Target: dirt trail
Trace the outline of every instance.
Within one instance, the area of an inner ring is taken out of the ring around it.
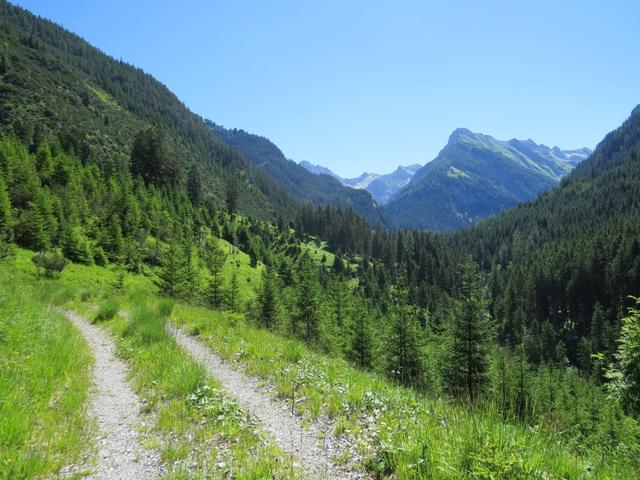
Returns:
[[[273,436],[277,445],[295,457],[304,469],[308,477],[316,479],[358,479],[367,477],[362,473],[343,470],[334,465],[332,458],[342,452],[342,445],[334,437],[330,426],[316,423],[303,427],[300,417],[291,412],[290,407],[272,400],[272,391],[260,385],[257,380],[244,374],[223,360],[218,354],[195,337],[188,335],[182,330],[169,325],[168,330],[182,347],[190,353],[192,357],[206,369],[207,373],[218,380],[229,395],[246,411],[258,418],[267,432]]]
[[[127,384],[127,368],[123,362],[115,356],[115,347],[113,341],[102,331],[74,312],[64,311],[64,315],[78,328],[91,348],[95,361],[93,372],[93,386],[90,400],[89,415],[96,420],[99,428],[99,437],[97,441],[98,453],[97,466],[88,468],[93,472],[86,478],[104,480],[127,479],[144,480],[158,478],[162,471],[158,452],[142,448],[138,440],[138,432],[135,427],[141,423],[141,402]]]

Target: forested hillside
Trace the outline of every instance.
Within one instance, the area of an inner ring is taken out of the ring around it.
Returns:
[[[286,190],[299,197],[317,204],[332,204],[352,208],[361,215],[366,218],[372,227],[379,223],[389,228],[390,224],[383,208],[376,204],[368,192],[345,187],[336,179],[327,175],[315,175],[300,165],[286,158],[277,146],[266,138],[237,129],[226,129],[210,121],[206,121],[210,128],[227,144],[244,155],[252,162],[263,170]]]
[[[0,127],[4,133],[13,133],[34,153],[43,140],[56,135],[64,149],[77,155],[83,163],[109,164],[110,169],[126,167],[135,134],[152,126],[169,148],[163,166],[160,158],[153,160],[151,167],[161,170],[165,167],[171,169],[160,181],[184,185],[191,170],[194,176],[202,176],[206,193],[214,204],[223,205],[228,190],[237,191],[239,209],[249,214],[272,219],[279,214],[290,215],[297,201],[213,134],[200,117],[192,113],[165,86],[139,69],[107,56],[78,37],[3,0],[0,4],[0,33],[2,37],[2,50],[0,54]]]

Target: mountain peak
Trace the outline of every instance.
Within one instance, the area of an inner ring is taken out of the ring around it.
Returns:
[[[453,144],[462,141],[466,138],[471,138],[475,137],[475,134],[469,130],[465,128],[456,128],[451,134],[448,141],[448,144]]]

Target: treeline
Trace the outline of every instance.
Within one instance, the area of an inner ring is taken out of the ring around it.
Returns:
[[[449,306],[448,298],[454,296],[459,286],[453,274],[457,265],[470,254],[486,274],[490,314],[497,324],[497,335],[502,345],[512,348],[524,342],[528,357],[533,364],[559,360],[566,361],[588,374],[594,373],[593,354],[602,353],[611,361],[620,331],[621,320],[631,304],[630,295],[640,295],[640,206],[637,195],[629,194],[640,186],[640,162],[637,149],[626,153],[626,161],[592,179],[577,179],[529,204],[524,205],[470,229],[448,236],[419,231],[386,232],[379,228],[372,231],[354,211],[333,207],[307,207],[301,210],[295,220],[296,233],[301,240],[307,234],[327,239],[334,251],[339,250],[358,265],[358,282],[369,298],[378,298],[387,285],[407,284],[409,302],[415,306],[427,309],[432,317],[446,316]]]

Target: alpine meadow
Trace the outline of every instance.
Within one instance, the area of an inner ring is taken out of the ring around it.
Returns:
[[[525,140],[500,140],[441,121],[450,140],[421,162],[404,154],[406,146],[395,127],[365,141],[366,157],[389,141],[398,152],[380,171],[353,178],[341,162],[361,139],[352,131],[324,168],[312,154],[333,130],[332,122],[306,127],[294,109],[320,111],[337,105],[322,96],[353,68],[371,69],[369,57],[346,56],[353,67],[329,62],[322,52],[334,40],[298,41],[337,79],[323,90],[311,77],[307,103],[296,105],[259,87],[271,113],[265,122],[276,132],[286,116],[296,133],[278,138],[298,155],[304,139],[309,157],[291,159],[267,137],[221,126],[215,112],[184,101],[149,73],[96,47],[40,14],[50,13],[0,0],[0,479],[457,479],[637,479],[640,471],[640,105],[628,104],[623,123],[612,123],[605,137],[563,149]],[[218,76],[236,76],[243,87],[224,91],[231,111],[254,129],[263,110],[234,107],[250,83],[239,70],[220,68]],[[210,50],[212,62],[238,61],[233,40],[225,44],[211,29]],[[364,131],[385,116],[359,116],[345,108],[335,112]],[[100,21],[92,6],[77,1],[67,21]],[[229,5],[189,6],[226,21]],[[495,120],[500,108],[487,114],[487,129],[506,139]],[[188,61],[166,53],[160,61],[181,69]],[[244,5],[250,28],[264,20]],[[358,44],[346,28],[336,32],[342,42]],[[198,83],[219,81],[197,73],[197,61],[190,57]],[[388,83],[400,74],[376,63]],[[188,24],[175,29],[155,35],[187,35]],[[352,164],[356,171],[378,171],[378,165]],[[284,42],[295,54],[300,55],[294,34]],[[353,8],[334,5],[336,16],[353,14]],[[295,17],[304,6],[277,6]],[[371,94],[364,82],[353,98]],[[248,34],[246,41],[256,48],[261,37]],[[349,26],[372,19],[354,14]],[[506,120],[516,126],[521,110]],[[388,101],[382,91],[371,103]],[[406,21],[413,6],[402,6]],[[347,127],[337,118],[335,132]]]

